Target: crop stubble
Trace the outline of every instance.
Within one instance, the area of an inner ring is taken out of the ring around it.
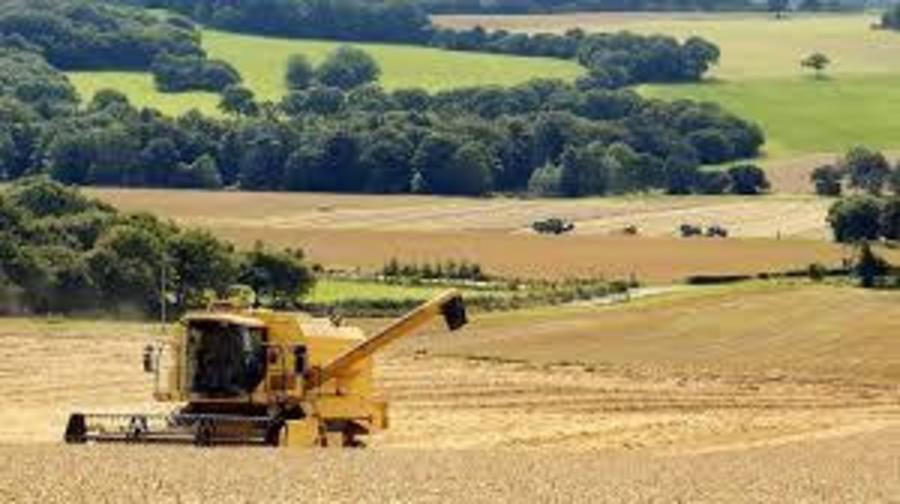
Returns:
[[[351,195],[264,193],[210,193],[191,191],[115,190],[94,189],[89,192],[127,211],[150,211],[191,226],[207,228],[221,236],[249,246],[257,240],[304,249],[312,259],[328,267],[376,269],[393,257],[404,261],[471,260],[482,264],[488,271],[503,276],[549,278],[596,276],[621,279],[633,275],[646,282],[668,282],[696,274],[746,274],[804,268],[814,261],[836,266],[849,252],[826,241],[826,200],[806,197],[740,198],[668,198],[664,197],[567,200],[464,199],[415,196],[392,197]],[[574,220],[578,226],[574,235],[559,237],[537,236],[528,229],[532,221],[553,215]],[[676,238],[679,224],[725,225],[738,239],[718,240]],[[624,237],[620,230],[631,223],[641,228],[641,237]]]
[[[149,379],[140,372],[139,354],[143,342],[158,333],[149,325],[94,322],[67,325],[36,320],[5,320],[0,323],[0,400],[0,501],[13,502],[161,501],[165,502],[313,500],[378,502],[401,501],[591,500],[637,501],[642,500],[743,501],[809,499],[820,501],[889,501],[900,492],[900,391],[887,368],[896,370],[898,346],[885,345],[893,329],[894,300],[848,290],[835,293],[847,312],[824,321],[833,329],[817,346],[807,341],[817,329],[808,313],[798,312],[795,321],[771,316],[771,326],[787,325],[773,336],[741,332],[734,323],[723,322],[718,332],[699,322],[696,337],[685,333],[685,321],[697,316],[711,324],[713,315],[748,320],[762,315],[765,306],[800,306],[811,311],[828,296],[828,288],[788,287],[678,294],[613,308],[582,307],[475,318],[472,328],[451,337],[439,330],[409,340],[382,357],[378,381],[392,405],[392,427],[363,451],[277,451],[258,449],[212,449],[141,447],[67,447],[58,443],[65,411],[86,406],[111,412],[148,409]],[[649,322],[644,333],[622,321],[633,313]],[[857,321],[873,315],[867,331],[856,331]],[[748,351],[748,338],[767,340]],[[786,296],[783,304],[776,303],[775,293]],[[670,342],[662,334],[671,325]],[[737,302],[733,314],[724,309]]]

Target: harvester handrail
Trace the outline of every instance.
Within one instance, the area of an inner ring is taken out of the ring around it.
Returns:
[[[447,290],[408,313],[374,335],[346,351],[324,366],[311,374],[309,381],[313,387],[319,386],[342,374],[357,363],[371,356],[389,344],[421,327],[437,316],[444,314],[444,307],[450,303],[461,299],[460,293],[455,290]]]

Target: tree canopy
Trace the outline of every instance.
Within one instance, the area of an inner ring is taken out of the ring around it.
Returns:
[[[224,294],[230,285],[240,282],[252,284],[263,301],[282,306],[291,306],[310,289],[315,279],[301,252],[270,250],[260,246],[246,253],[204,231],[186,230],[147,214],[123,215],[107,205],[45,178],[28,178],[16,182],[0,193],[0,297],[0,313],[60,313],[104,311],[121,314],[155,314],[165,298],[175,311],[202,306],[209,293]]]

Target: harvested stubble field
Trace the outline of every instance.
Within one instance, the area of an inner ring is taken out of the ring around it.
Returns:
[[[746,274],[808,267],[813,262],[837,265],[849,252],[826,241],[825,214],[830,201],[811,197],[776,196],[761,198],[717,197],[687,197],[601,198],[578,200],[461,199],[420,196],[390,196],[92,189],[87,192],[128,211],[148,211],[172,218],[186,225],[204,227],[247,246],[258,240],[294,247],[303,247],[312,259],[330,267],[374,269],[393,258],[411,262],[465,259],[479,263],[493,273],[505,276],[552,278],[584,276],[629,277],[632,273],[645,282],[670,282],[694,274]],[[687,240],[675,237],[681,223],[724,225],[738,240]],[[574,220],[578,227],[572,236],[537,236],[528,228],[534,220],[555,216]],[[642,237],[623,237],[621,229],[630,224],[639,226]]]
[[[897,295],[825,287],[769,285],[735,290],[706,290],[662,296],[615,307],[579,307],[561,311],[477,317],[471,329],[452,337],[437,331],[406,342],[383,357],[379,369],[381,389],[392,402],[393,429],[375,438],[368,450],[287,452],[261,449],[210,449],[119,446],[66,447],[56,442],[67,410],[88,406],[113,412],[141,408],[151,386],[139,369],[140,347],[156,330],[148,325],[98,322],[50,323],[39,320],[0,320],[0,400],[0,500],[7,502],[85,502],[89,501],[226,502],[307,500],[351,502],[420,501],[730,501],[890,502],[900,491],[900,390],[897,385],[900,345],[889,345],[897,330]],[[650,329],[639,330],[623,321],[633,316],[650,321]],[[546,352],[521,354],[536,350],[536,340],[549,342]],[[568,351],[579,356],[581,364],[563,363]],[[818,337],[820,324],[827,324],[830,332]],[[752,321],[745,330],[731,320]]]

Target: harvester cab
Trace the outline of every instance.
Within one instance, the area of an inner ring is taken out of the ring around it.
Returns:
[[[170,340],[144,348],[143,369],[154,376],[154,399],[179,405],[169,414],[71,414],[64,437],[67,443],[102,442],[188,442],[202,445],[225,444],[259,444],[277,446],[360,446],[360,437],[388,427],[387,403],[375,394],[373,379],[374,355],[391,343],[421,328],[435,317],[443,317],[449,330],[456,331],[468,323],[464,303],[457,291],[449,291],[420,306],[367,339],[359,328],[335,325],[331,320],[300,317],[292,314],[219,304],[201,312],[187,314],[178,324]]]

